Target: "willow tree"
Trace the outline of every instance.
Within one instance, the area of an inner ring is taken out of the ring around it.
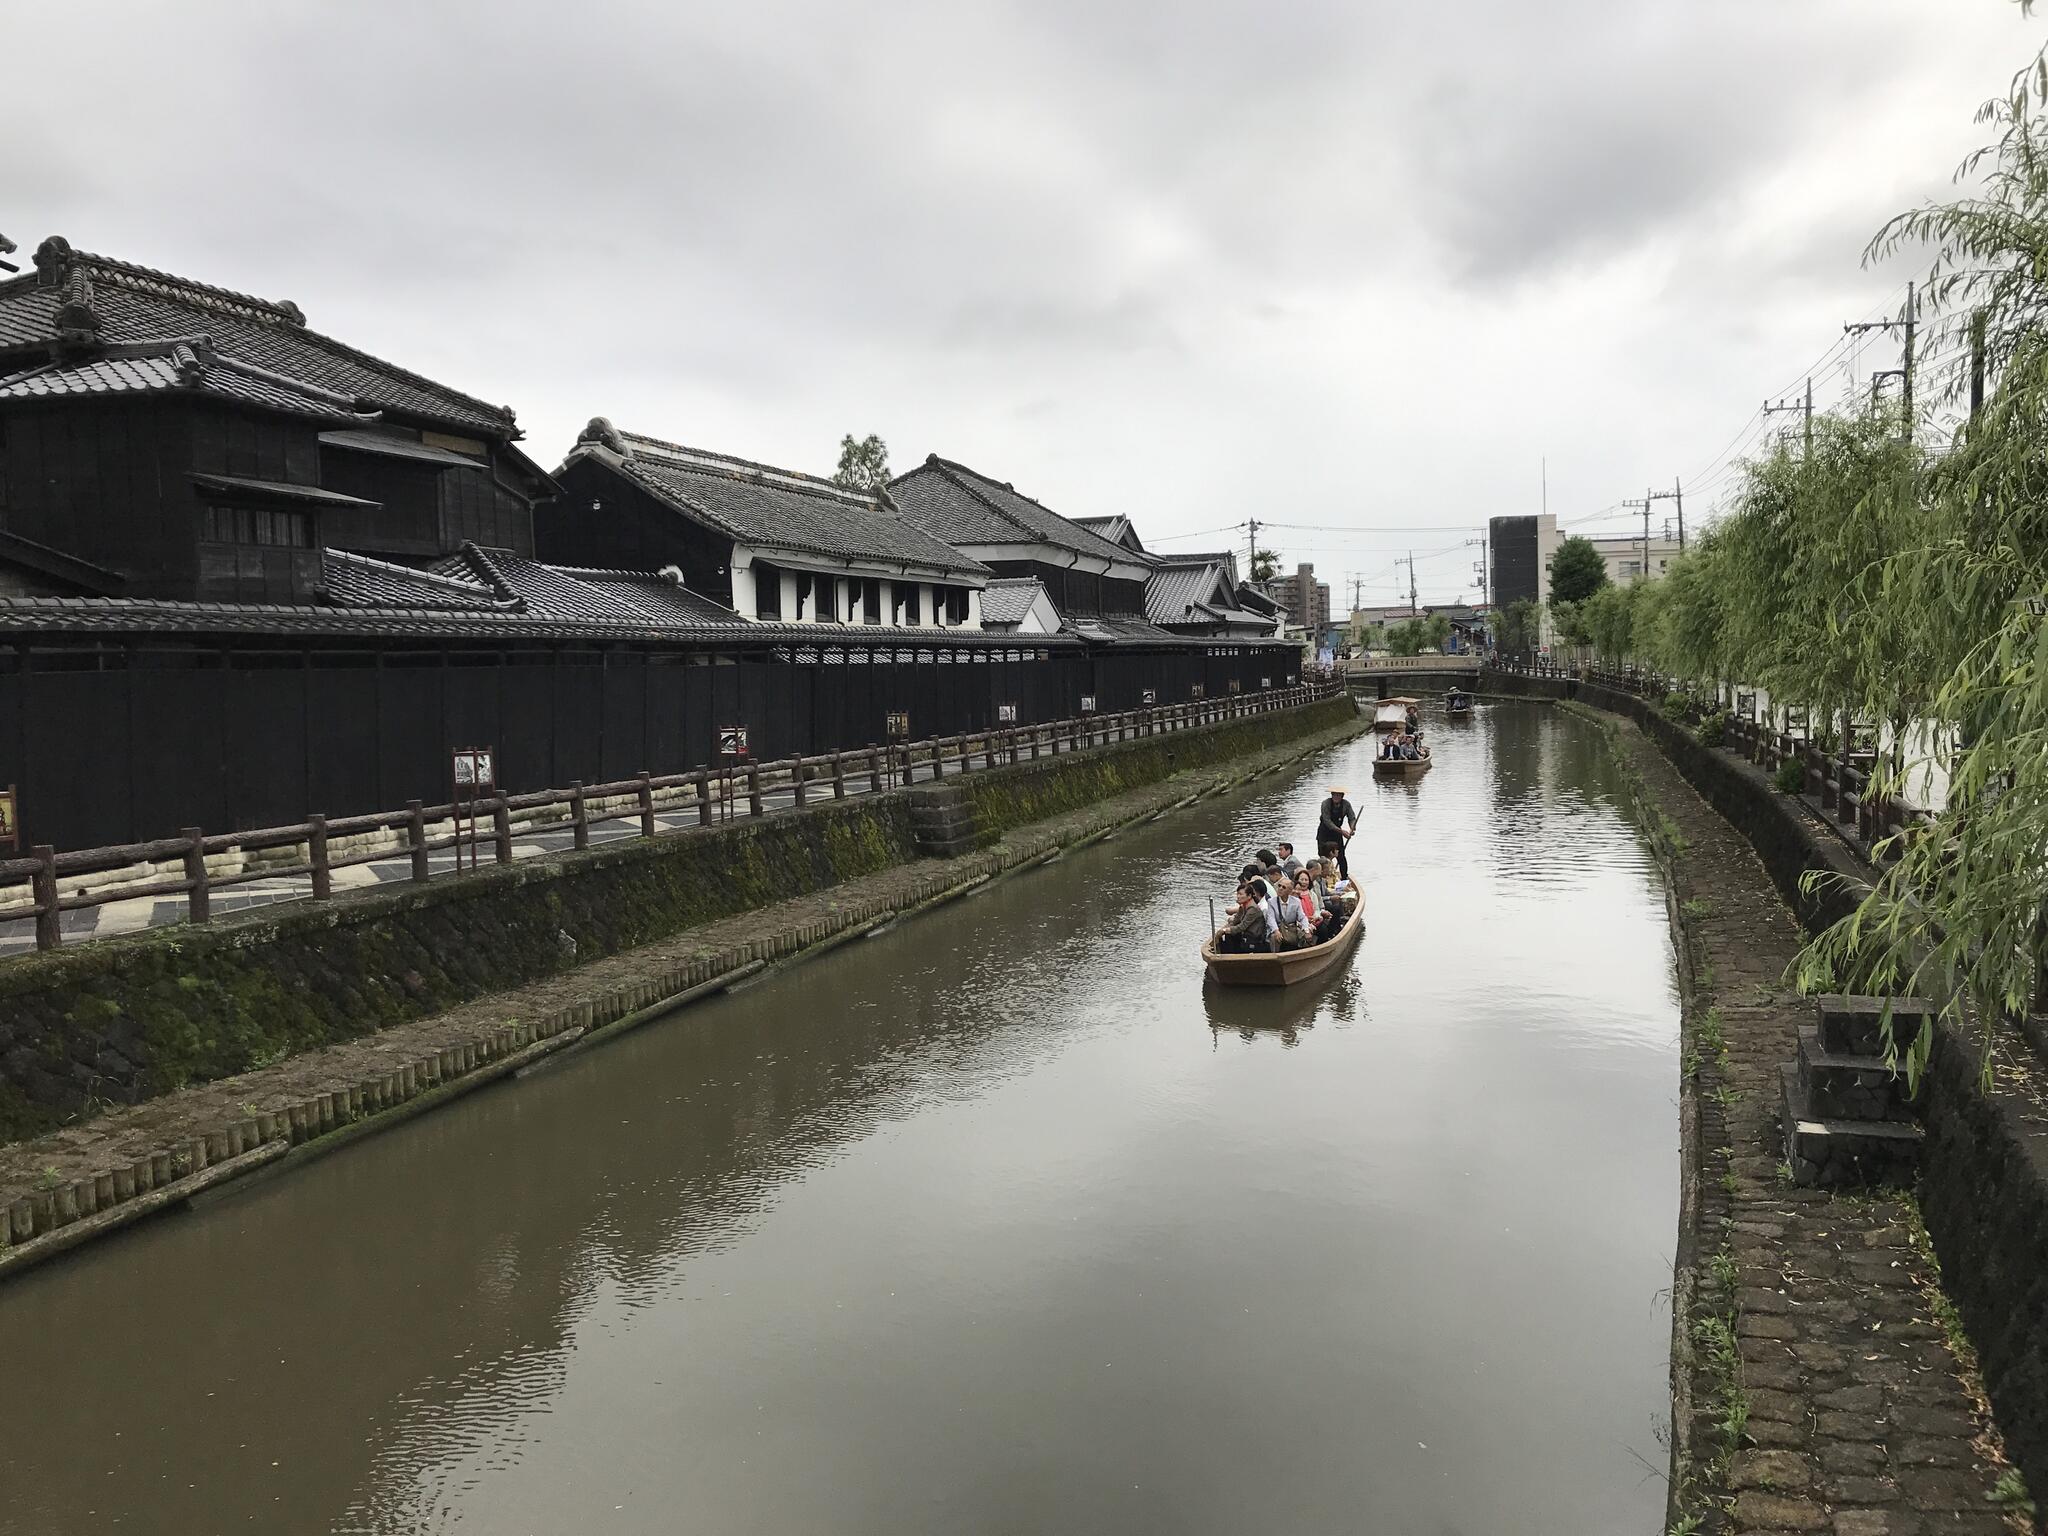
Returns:
[[[1928,468],[1919,534],[1901,545],[1866,590],[1872,615],[1898,626],[1896,684],[1954,746],[1946,801],[1930,828],[1889,840],[1892,862],[1856,912],[1823,934],[1808,953],[1807,978],[1929,995],[1952,1011],[1971,1004],[1985,1021],[2026,1008],[2035,993],[2044,951],[2042,913],[2048,906],[2048,54],[2042,55],[1978,115],[1996,133],[1958,172],[1971,194],[1901,215],[1881,230],[1867,253],[1874,260],[1914,246],[1934,251],[1926,292],[1935,325],[1980,354],[1989,388],[1979,411],[1956,431],[1952,451]],[[1968,375],[1950,374],[1940,395],[1961,399]],[[1907,1055],[1917,1069],[1930,1043],[1923,1034]]]

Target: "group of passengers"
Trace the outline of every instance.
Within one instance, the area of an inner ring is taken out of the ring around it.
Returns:
[[[1383,760],[1406,761],[1418,761],[1428,757],[1429,749],[1423,744],[1420,730],[1408,729],[1386,733],[1381,743],[1379,757]]]
[[[1293,950],[1328,941],[1340,930],[1358,901],[1358,891],[1333,861],[1318,857],[1304,863],[1296,858],[1291,843],[1280,842],[1275,850],[1260,849],[1243,869],[1234,901],[1226,910],[1226,921],[1214,938],[1218,953],[1246,954]]]

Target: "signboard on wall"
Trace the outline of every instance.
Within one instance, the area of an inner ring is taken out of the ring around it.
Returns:
[[[748,727],[741,725],[731,725],[718,728],[718,752],[722,759],[733,760],[744,759],[748,754]]]
[[[1740,691],[1736,695],[1737,715],[1744,720],[1754,720],[1756,711],[1756,696],[1754,692]]]
[[[20,828],[17,791],[14,785],[7,785],[0,793],[0,846],[10,851],[19,851]]]
[[[1205,698],[1205,685],[1201,683],[1195,683],[1191,685],[1191,698],[1198,700]]]
[[[910,720],[907,712],[898,711],[887,713],[885,719],[886,737],[891,740],[908,740],[910,733]]]
[[[1018,718],[1018,706],[1014,703],[1000,703],[998,707],[998,723],[1015,723]]]
[[[1152,706],[1158,703],[1158,691],[1154,688],[1146,688],[1141,691],[1141,704],[1145,706]]]
[[[452,756],[453,783],[459,789],[477,791],[490,790],[496,788],[494,748],[455,749]]]
[[[1262,676],[1261,681],[1261,685],[1262,689],[1267,689],[1272,687],[1272,680],[1270,676]]]
[[[1096,712],[1096,697],[1092,695],[1080,697],[1079,712],[1083,714]]]

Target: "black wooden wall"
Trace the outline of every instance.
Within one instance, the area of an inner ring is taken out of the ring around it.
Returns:
[[[975,651],[923,645],[884,662],[854,649],[725,655],[634,648],[232,649],[166,641],[114,647],[83,642],[0,649],[0,785],[19,785],[25,841],[76,849],[170,835],[186,825],[216,832],[294,823],[315,812],[338,816],[447,800],[450,750],[494,745],[504,786],[516,792],[693,769],[708,763],[718,726],[746,724],[755,756],[765,759],[880,743],[890,711],[908,712],[914,737],[952,734],[997,724],[999,704],[1015,703],[1021,724],[1076,715],[1087,696],[1105,713],[1140,707],[1149,689],[1160,704],[1286,686],[1299,663],[1292,647],[1204,646],[1152,651]]]

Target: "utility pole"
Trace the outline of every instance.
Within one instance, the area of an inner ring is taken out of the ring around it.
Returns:
[[[1873,404],[1876,400],[1879,379],[1890,376],[1900,376],[1903,382],[1904,436],[1908,444],[1913,440],[1915,426],[1913,414],[1915,352],[1917,317],[1917,291],[1915,283],[1909,283],[1905,306],[1899,319],[1844,325],[1844,334],[1860,334],[1872,331],[1901,331],[1903,335],[1903,367],[1899,370],[1885,370],[1872,374]]]
[[[1409,586],[1410,604],[1410,617],[1419,616],[1419,607],[1417,597],[1415,564],[1411,548],[1407,560],[1410,578]]]
[[[1798,399],[1774,403],[1766,400],[1761,410],[1766,418],[1776,414],[1804,412],[1804,448],[1806,455],[1810,458],[1812,443],[1812,381],[1810,375],[1806,381],[1803,403]]]
[[[1973,423],[1981,412],[1985,388],[1986,360],[1986,320],[1984,310],[1974,312],[1971,323],[1971,370],[1969,419]]]
[[[1681,553],[1685,546],[1682,495],[1682,485],[1675,481],[1673,492],[1647,492],[1644,503],[1645,521],[1645,537],[1642,573],[1645,579],[1649,578],[1648,557],[1648,535],[1649,503],[1655,500],[1673,499],[1677,508],[1678,541]]]
[[[1481,561],[1473,568],[1480,577],[1481,606],[1490,606],[1492,602],[1488,567],[1489,539],[1485,534],[1478,538],[1465,541],[1467,545],[1477,545],[1481,551]]]

